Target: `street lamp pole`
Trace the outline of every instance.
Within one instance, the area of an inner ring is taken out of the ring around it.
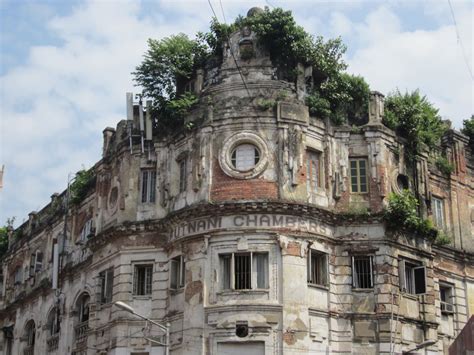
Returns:
[[[419,350],[426,347],[436,344],[436,341],[434,340],[428,340],[424,342],[409,350],[403,351],[402,350],[402,354],[409,354],[417,350]]]
[[[117,307],[134,315],[155,325],[165,332],[165,344],[161,343],[154,340],[148,339],[150,340],[161,345],[165,345],[165,355],[169,355],[170,347],[170,324],[169,322],[164,325],[148,318],[135,312],[135,310],[129,305],[121,301],[117,301],[113,303],[117,306]]]

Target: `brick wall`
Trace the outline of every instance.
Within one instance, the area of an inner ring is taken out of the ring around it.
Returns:
[[[213,179],[211,189],[211,201],[243,200],[250,199],[268,199],[273,200],[278,198],[278,186],[276,181],[269,181],[262,178],[257,178],[246,180],[242,180],[229,177],[223,172],[217,160],[215,160],[213,166]]]

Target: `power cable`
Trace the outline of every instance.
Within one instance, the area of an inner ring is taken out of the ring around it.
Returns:
[[[234,55],[232,47],[230,43],[230,38],[228,37],[227,36],[226,41],[235,64],[248,95],[249,99],[252,99],[247,84],[241,71],[241,69],[237,62],[235,55]],[[217,22],[219,23],[219,21],[215,11],[212,5],[210,0],[208,0],[209,5],[212,11]],[[225,22],[225,18],[224,16],[224,20]],[[226,21],[225,24],[227,25]],[[221,5],[222,7],[222,2]]]
[[[471,80],[474,80],[472,70],[469,64],[468,57],[467,59],[465,48],[461,39],[460,34],[458,29],[458,25],[456,20],[453,8],[450,0],[448,0],[448,2],[453,20],[453,21],[455,28],[458,43],[459,43],[463,57],[471,78]]]

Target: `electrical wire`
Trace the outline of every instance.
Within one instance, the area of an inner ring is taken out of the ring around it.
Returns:
[[[229,37],[226,38],[226,39],[230,52],[240,76],[247,93],[249,98],[251,99],[252,98],[249,91],[248,87],[243,75],[240,67],[233,52],[232,46],[231,46]],[[210,0],[208,0],[208,3],[212,11],[217,22],[219,23],[219,21],[215,11],[212,5]],[[222,2],[221,5],[222,7]],[[225,17],[224,20],[225,22]]]
[[[465,48],[461,39],[457,23],[452,5],[450,0],[448,0],[448,2],[450,9],[453,21],[455,28],[457,39],[458,42],[461,48],[462,55],[470,75],[472,81],[473,80],[474,80],[473,74],[466,54]]]

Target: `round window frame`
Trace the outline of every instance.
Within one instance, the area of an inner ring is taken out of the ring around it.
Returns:
[[[226,175],[238,179],[251,179],[257,177],[265,171],[268,165],[268,148],[266,142],[259,136],[252,132],[240,132],[228,138],[224,143],[221,151],[219,155],[219,165]],[[249,144],[254,145],[259,152],[260,155],[258,163],[250,169],[244,171],[236,169],[232,163],[232,154],[237,147],[243,144]]]

